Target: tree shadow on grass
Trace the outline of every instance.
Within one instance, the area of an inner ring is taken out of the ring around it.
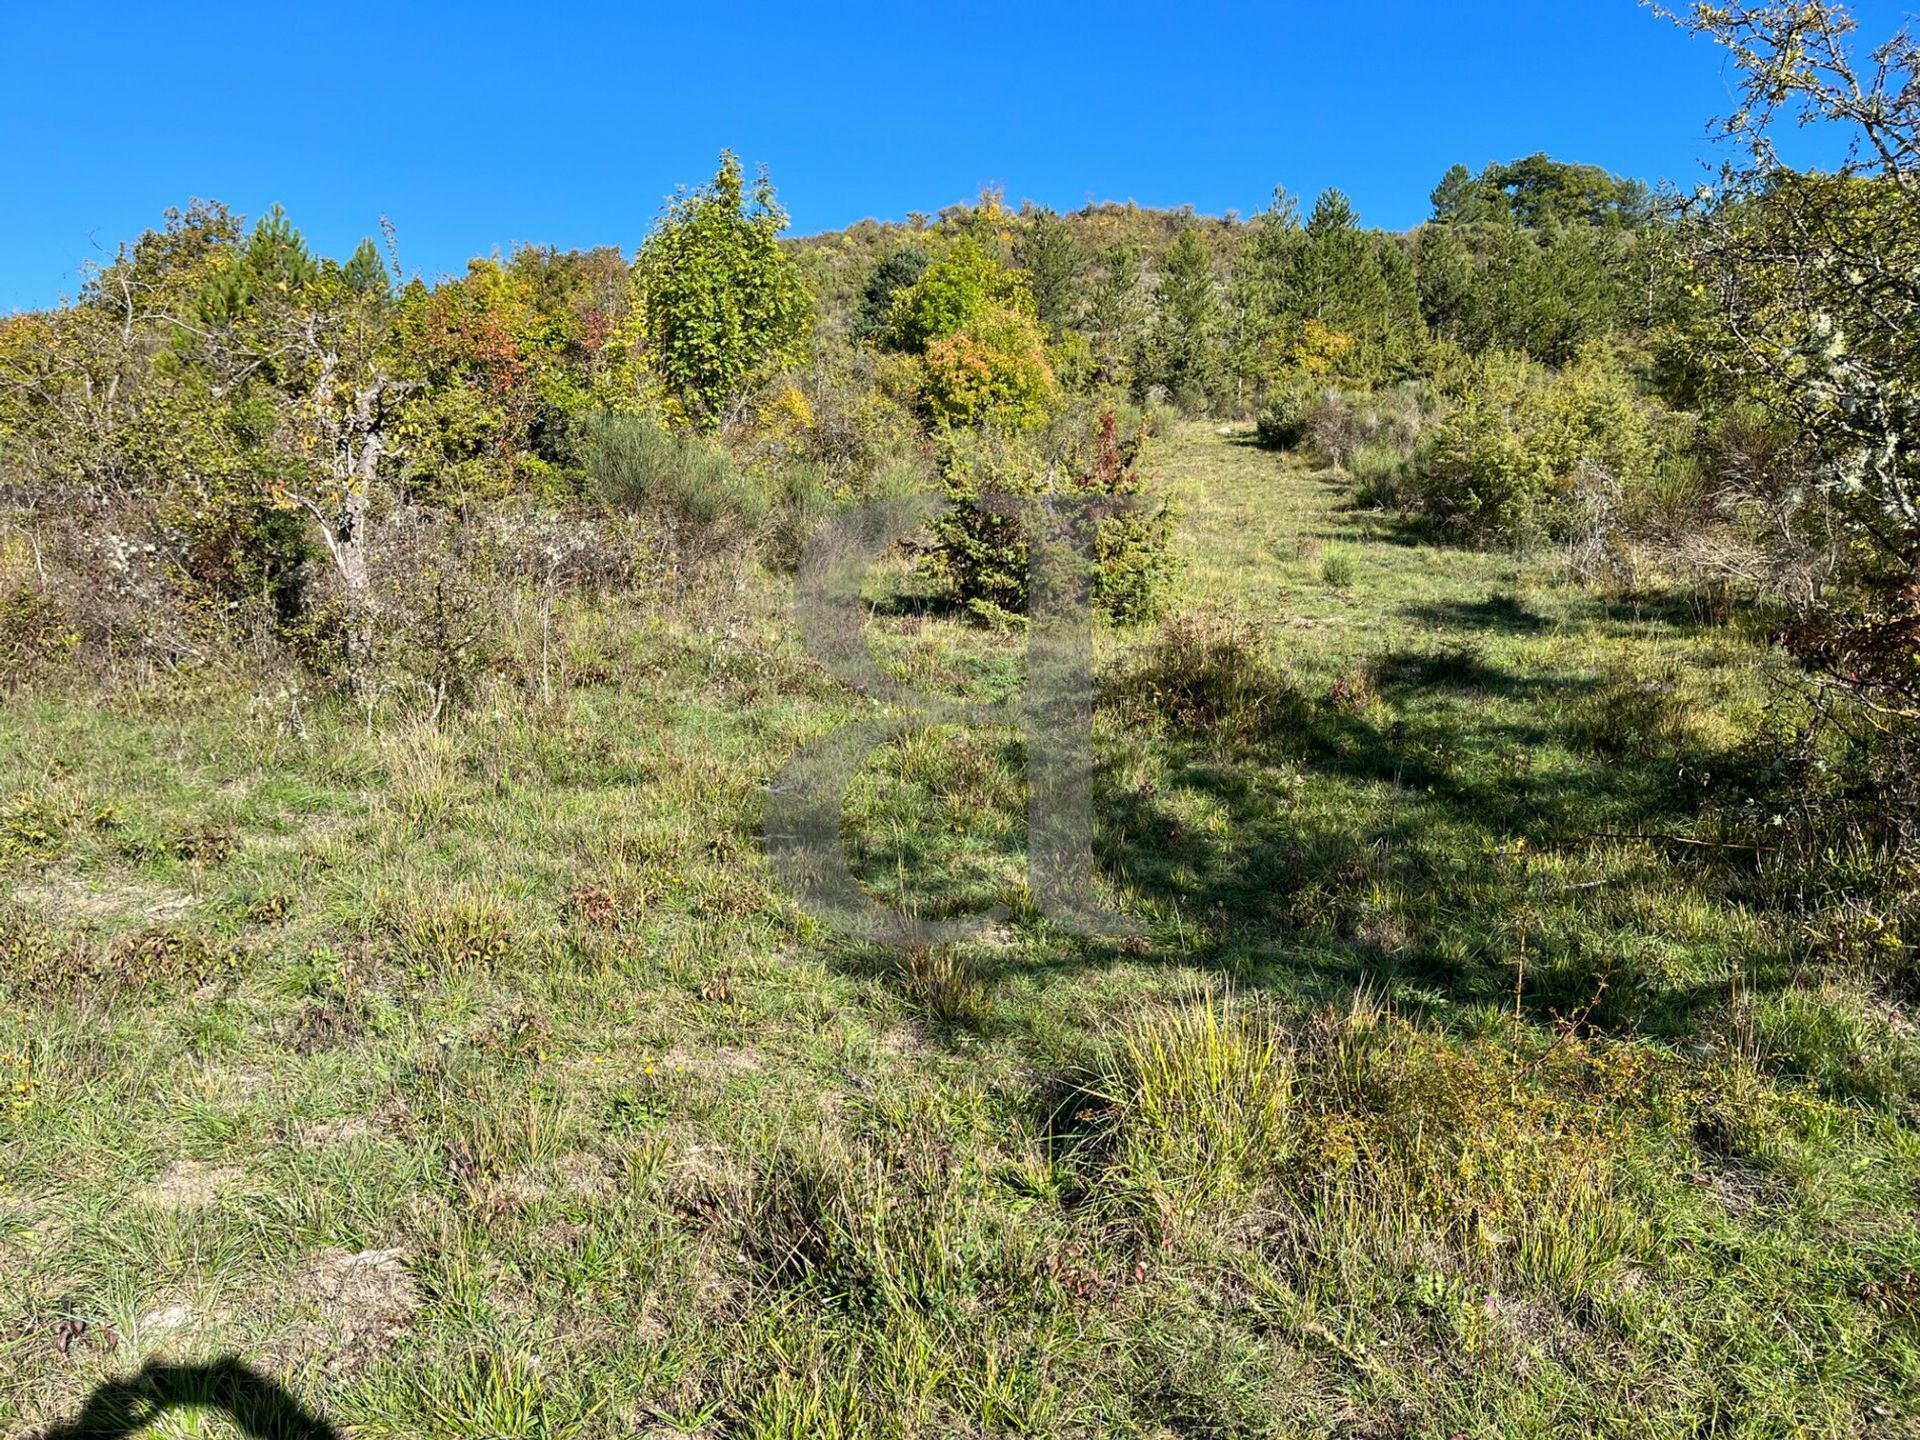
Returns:
[[[1424,624],[1452,629],[1467,629],[1509,634],[1535,634],[1547,628],[1547,621],[1527,608],[1518,596],[1502,593],[1496,593],[1479,602],[1426,602],[1402,605],[1401,613]]]
[[[1130,891],[1153,917],[1148,936],[1119,941],[1074,937],[1041,921],[1015,920],[1011,952],[993,959],[984,983],[1018,971],[1040,976],[1168,961],[1217,968],[1242,988],[1275,990],[1308,1005],[1335,1003],[1361,985],[1391,984],[1442,1009],[1513,1005],[1515,953],[1525,953],[1526,1010],[1540,1020],[1651,1035],[1682,1035],[1725,996],[1710,973],[1721,960],[1692,942],[1670,942],[1638,907],[1684,890],[1715,906],[1751,884],[1752,855],[1689,841],[1706,794],[1690,776],[1723,771],[1722,756],[1657,744],[1626,753],[1596,748],[1587,701],[1609,682],[1591,674],[1512,670],[1472,641],[1379,656],[1369,673],[1392,707],[1291,693],[1255,726],[1156,724],[1148,741],[1158,760],[1145,771],[1119,759],[1096,778],[1096,856],[1102,872]],[[925,877],[939,869],[940,850],[906,844],[884,869]],[[1532,626],[1496,596],[1479,616],[1487,626]],[[875,957],[846,955],[840,968],[893,979]],[[944,1026],[955,1033],[1005,1030],[1015,1021],[997,1016],[985,1023]],[[1017,850],[1020,822],[1012,815],[992,843]],[[1568,863],[1536,864],[1540,855],[1568,856]]]
[[[1382,723],[1375,711],[1320,704],[1284,733],[1234,740],[1197,733],[1164,735],[1167,763],[1148,787],[1107,786],[1099,801],[1101,865],[1165,915],[1177,915],[1203,938],[1184,947],[1190,959],[1222,966],[1244,987],[1283,988],[1299,1000],[1330,1000],[1360,984],[1398,977],[1449,1005],[1511,1003],[1515,935],[1527,934],[1530,1013],[1555,1022],[1573,1014],[1617,1032],[1680,1034],[1721,997],[1719,990],[1636,973],[1631,956],[1617,955],[1603,885],[1659,883],[1622,872],[1614,859],[1600,881],[1533,874],[1525,857],[1652,836],[1645,864],[1668,873],[1668,883],[1721,887],[1737,858],[1698,849],[1659,850],[1659,837],[1691,829],[1702,797],[1676,779],[1680,772],[1720,767],[1674,753],[1631,758],[1590,753],[1574,699],[1597,683],[1582,676],[1558,682],[1508,674],[1476,653],[1448,654],[1383,666],[1383,689],[1452,693],[1434,709]],[[1475,703],[1478,696],[1523,696],[1550,685],[1567,693],[1561,703],[1508,718]],[[1300,804],[1295,786],[1365,786],[1372,799],[1344,807],[1337,792]],[[1602,907],[1591,934],[1574,911]],[[1543,752],[1559,758],[1544,767],[1531,763]]]
[[[1372,678],[1382,690],[1437,690],[1468,694],[1526,697],[1547,689],[1564,692],[1576,687],[1563,679],[1520,675],[1491,663],[1471,644],[1456,644],[1428,650],[1391,650],[1379,656],[1371,665]]]
[[[1537,634],[1555,626],[1573,626],[1600,636],[1644,635],[1659,630],[1683,637],[1723,632],[1727,626],[1704,612],[1694,597],[1684,591],[1668,591],[1626,599],[1612,599],[1589,595],[1563,602],[1559,614],[1551,619],[1532,612],[1520,596],[1497,591],[1479,602],[1429,601],[1401,605],[1400,614],[1432,627],[1514,635]]]
[[[230,1355],[208,1364],[164,1364],[152,1361],[131,1377],[98,1385],[77,1417],[44,1433],[40,1440],[114,1440],[139,1434],[165,1414],[178,1409],[201,1408],[223,1411],[248,1435],[267,1440],[341,1440],[340,1432],[329,1422],[309,1410],[281,1386]]]

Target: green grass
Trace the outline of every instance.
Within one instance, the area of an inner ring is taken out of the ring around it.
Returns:
[[[868,762],[848,806],[849,853],[875,892],[934,916],[1002,904],[1013,920],[975,946],[892,955],[837,940],[773,884],[759,842],[765,788],[797,746],[869,711],[798,651],[772,577],[696,610],[611,603],[564,617],[565,678],[547,705],[503,679],[439,730],[310,707],[297,734],[278,705],[216,682],[12,694],[0,710],[0,1065],[15,1099],[0,1148],[0,1429],[31,1434],[149,1359],[239,1355],[354,1435],[715,1437],[1910,1434],[1920,1393],[1920,1048],[1871,972],[1822,960],[1747,851],[1712,848],[1714,776],[1766,704],[1759,643],[1656,602],[1616,602],[1558,581],[1554,562],[1432,546],[1346,504],[1332,478],[1196,426],[1167,438],[1157,472],[1181,507],[1182,590],[1167,625],[1101,635],[1099,842],[1111,904],[1142,921],[1143,940],[1081,941],[1039,919],[1024,889],[1024,775],[1016,733],[945,729],[904,738]],[[899,569],[875,579],[877,648],[914,684],[990,700],[1018,684],[1021,637],[944,616]],[[183,1410],[150,1434],[230,1434]]]

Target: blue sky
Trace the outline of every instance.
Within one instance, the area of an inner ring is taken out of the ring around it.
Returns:
[[[278,201],[322,252],[341,254],[391,216],[405,267],[434,276],[516,242],[635,245],[675,184],[707,178],[723,145],[769,167],[800,232],[965,201],[987,184],[1065,210],[1093,198],[1251,212],[1280,184],[1307,196],[1337,183],[1369,223],[1403,228],[1424,218],[1428,191],[1452,161],[1478,165],[1541,150],[1645,178],[1692,181],[1709,149],[1704,122],[1729,106],[1721,56],[1628,0],[1289,0],[1257,7],[1208,4],[770,5],[402,4],[300,11],[198,4],[57,6],[9,0],[0,30],[0,311],[46,304],[78,287],[80,271],[193,196],[219,198],[251,217]],[[1878,40],[1900,22],[1902,6],[1862,0],[1862,32]]]

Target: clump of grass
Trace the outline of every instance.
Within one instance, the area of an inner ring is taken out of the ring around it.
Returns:
[[[1178,1211],[1191,1211],[1198,1203],[1243,1189],[1284,1162],[1291,1150],[1295,1099],[1295,1063],[1283,1037],[1268,1017],[1245,1006],[1209,997],[1197,1005],[1150,1012],[1122,1034],[1105,1087],[1120,1116],[1119,1166],[1126,1190],[1147,1194]]]
[[[1775,1070],[1809,1079],[1834,1098],[1889,1107],[1912,1095],[1920,1084],[1920,1047],[1897,1032],[1864,988],[1831,982],[1816,988],[1789,988],[1754,998],[1749,1019],[1752,1046],[1761,1063]]]
[[[10,1133],[26,1116],[33,1106],[35,1093],[40,1083],[36,1059],[37,1046],[28,1012],[20,1009],[0,1016],[0,1107],[0,1137],[11,1139]],[[7,1178],[5,1170],[0,1168],[0,1190],[6,1186]]]
[[[12,859],[45,860],[57,858],[69,847],[68,832],[75,818],[48,802],[29,793],[17,795],[0,810],[0,860]]]
[[[1348,714],[1362,714],[1379,702],[1379,694],[1374,665],[1365,663],[1349,665],[1335,678],[1329,689],[1328,702],[1335,711]]]
[[[1240,736],[1254,735],[1302,714],[1304,706],[1296,689],[1270,658],[1264,641],[1250,621],[1229,611],[1192,611],[1170,617],[1143,651],[1140,661],[1117,689],[1132,702],[1143,703],[1183,728]]]
[[[152,925],[131,929],[102,942],[61,933],[22,907],[0,901],[0,992],[41,999],[104,989],[138,990],[152,985],[175,991],[188,991],[237,975],[242,952],[232,941],[193,930]]]
[[[1320,572],[1323,582],[1331,588],[1344,590],[1352,585],[1357,575],[1357,562],[1351,552],[1342,547],[1329,547],[1321,556]]]
[[[1289,1041],[1267,1014],[1242,1003],[1210,999],[1185,1008],[1152,1011],[1123,1034],[1104,1084],[1112,1105],[1106,1155],[1094,1188],[1116,1204],[1177,1225],[1268,1195],[1315,1217],[1336,1249],[1356,1239],[1352,1230],[1387,1223],[1412,1245],[1420,1235],[1462,1258],[1508,1255],[1534,1280],[1574,1294],[1585,1289],[1625,1250],[1632,1224],[1614,1189],[1620,1124],[1612,1112],[1644,1079],[1633,1052],[1575,1041],[1528,1055],[1490,1039],[1460,1043],[1419,1031],[1390,1015],[1364,991],[1347,1011],[1328,1014]]]
[[[993,987],[978,962],[957,945],[913,945],[899,952],[897,971],[904,996],[916,1013],[939,1025],[953,1027],[977,1027],[990,1019],[993,1007]]]
[[[66,987],[70,982],[86,973],[84,950],[56,934],[37,915],[18,905],[0,900],[0,991],[26,996],[44,995]]]
[[[393,929],[404,957],[415,967],[430,973],[476,969],[504,961],[516,949],[517,919],[506,904],[493,896],[470,894],[405,906],[394,918]]]
[[[36,586],[20,584],[0,588],[0,685],[13,683],[65,662],[79,646],[81,635],[69,610],[59,599]]]
[[[1617,673],[1607,677],[1597,692],[1583,702],[1574,720],[1577,738],[1598,755],[1648,760],[1672,754],[1703,739],[1709,723],[1684,683],[1684,678],[1668,665],[1653,673]]]

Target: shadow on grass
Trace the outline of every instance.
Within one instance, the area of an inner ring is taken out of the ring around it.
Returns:
[[[1150,787],[1107,786],[1100,798],[1100,864],[1166,915],[1179,915],[1189,958],[1221,966],[1242,986],[1286,989],[1300,999],[1330,1000],[1364,982],[1403,977],[1447,1004],[1510,1005],[1514,981],[1509,959],[1521,934],[1528,954],[1526,1008],[1542,1020],[1581,1019],[1616,1032],[1682,1034],[1724,996],[1722,987],[1675,985],[1672,978],[1644,974],[1608,933],[1614,919],[1574,922],[1610,897],[1599,887],[1664,885],[1719,886],[1752,859],[1693,848],[1657,852],[1661,835],[1690,830],[1702,796],[1675,779],[1680,772],[1722,768],[1702,756],[1601,757],[1582,741],[1576,700],[1596,683],[1585,678],[1551,682],[1513,675],[1470,650],[1393,658],[1379,668],[1383,690],[1452,692],[1460,698],[1390,723],[1322,703],[1288,734],[1232,743],[1199,733],[1163,737],[1169,763]],[[1600,881],[1559,884],[1531,873],[1526,857],[1641,835],[1656,843],[1645,873],[1612,872]],[[1360,785],[1374,793],[1364,806],[1343,804],[1338,793],[1302,804],[1267,780],[1289,771],[1313,784]],[[1511,721],[1472,703],[1472,696],[1526,696],[1538,702],[1547,687],[1562,693]],[[1543,751],[1585,759],[1537,769],[1527,761]],[[1123,953],[1090,946],[1085,959],[1119,961]],[[1194,825],[1195,800],[1208,823]]]
[[[887,591],[865,602],[867,613],[874,619],[890,619],[951,620],[983,623],[979,614],[945,590],[928,586],[924,588],[901,587]]]
[[[1372,679],[1383,690],[1440,690],[1473,694],[1525,697],[1550,688],[1563,692],[1573,687],[1559,678],[1519,676],[1508,669],[1491,664],[1471,645],[1458,644],[1427,651],[1387,651],[1372,664]]]
[[[1259,724],[1148,722],[1158,763],[1142,773],[1121,762],[1096,776],[1096,860],[1155,916],[1150,937],[1117,943],[1014,922],[1024,940],[973,978],[988,997],[1000,977],[1179,961],[1217,968],[1242,987],[1283,990],[1296,1001],[1335,1002],[1361,984],[1400,983],[1438,1008],[1513,1006],[1516,953],[1525,955],[1525,1009],[1539,1020],[1651,1035],[1684,1034],[1726,995],[1703,971],[1721,962],[1686,956],[1634,907],[1685,891],[1712,908],[1753,888],[1753,854],[1691,841],[1706,793],[1694,776],[1723,773],[1725,756],[1657,742],[1629,753],[1597,749],[1590,714],[1609,681],[1588,673],[1538,673],[1508,667],[1471,638],[1376,656],[1367,675],[1392,707],[1287,689]],[[950,866],[950,835],[904,814],[887,850],[856,867],[882,894],[901,875],[937,880]],[[1018,1027],[1017,1016],[987,1014],[902,985],[903,996],[949,1039]],[[1498,594],[1445,611],[1462,629],[1529,630],[1541,624],[1519,601]],[[878,956],[843,955],[840,968],[900,984]],[[1019,816],[975,838],[1012,853],[1021,847]],[[1130,713],[1124,686],[1102,703],[1123,722]],[[976,887],[962,913],[994,897]],[[1534,857],[1573,856],[1573,870]],[[1578,860],[1598,846],[1605,859]]]
[[[1533,613],[1519,596],[1497,593],[1480,602],[1425,602],[1401,605],[1400,614],[1429,626],[1512,635],[1537,634],[1555,625],[1571,625],[1599,635],[1642,635],[1660,629],[1682,637],[1726,632],[1726,620],[1707,612],[1695,595],[1680,589],[1622,599],[1585,596],[1574,603],[1563,602],[1560,615],[1551,620]]]
[[[327,1421],[307,1409],[285,1389],[230,1355],[206,1365],[173,1365],[150,1362],[131,1377],[98,1385],[77,1417],[44,1433],[40,1440],[100,1440],[104,1437],[130,1437],[142,1432],[168,1412],[196,1407],[227,1413],[245,1434],[267,1440],[341,1440],[340,1432]]]
[[[1430,626],[1487,631],[1506,634],[1535,634],[1546,628],[1546,621],[1528,609],[1519,597],[1506,594],[1495,594],[1479,602],[1431,602],[1403,605],[1400,613]]]

